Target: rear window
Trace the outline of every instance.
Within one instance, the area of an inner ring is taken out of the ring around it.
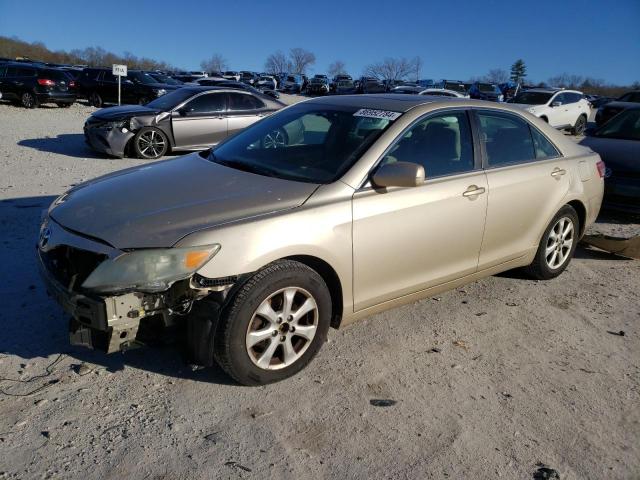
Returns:
[[[265,107],[264,103],[260,100],[256,98],[249,94],[235,93],[229,93],[229,110],[234,111],[253,110],[257,110]]]
[[[553,94],[545,92],[521,92],[512,99],[511,103],[523,104],[536,105],[542,105],[547,103],[550,99]]]
[[[45,79],[49,79],[59,81],[69,81],[70,79],[69,75],[66,72],[58,70],[40,70],[38,73],[38,78]]]
[[[17,72],[17,76],[35,76],[36,72],[36,70],[32,68],[30,68],[18,67]]]
[[[521,119],[514,116],[497,112],[482,111],[477,113],[483,135],[482,135],[489,167],[497,167],[531,161],[537,157],[528,123]]]

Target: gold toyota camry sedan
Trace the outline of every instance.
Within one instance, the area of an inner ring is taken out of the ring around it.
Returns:
[[[550,279],[560,274],[567,266],[586,227],[595,220],[602,202],[604,165],[597,154],[577,144],[532,115],[505,105],[462,99],[407,95],[361,95],[320,98],[296,104],[269,116],[209,150],[114,173],[79,185],[60,196],[43,215],[38,248],[41,270],[49,291],[70,315],[70,342],[111,353],[145,342],[155,327],[184,326],[193,362],[204,366],[216,363],[241,384],[258,385],[281,380],[303,370],[324,343],[329,327],[342,327],[362,317],[435,294],[505,270],[523,267],[535,279]]]

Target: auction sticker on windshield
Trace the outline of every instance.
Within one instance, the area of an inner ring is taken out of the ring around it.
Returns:
[[[353,114],[353,116],[362,117],[382,119],[393,120],[397,119],[402,113],[396,112],[383,110],[369,109],[361,109]]]

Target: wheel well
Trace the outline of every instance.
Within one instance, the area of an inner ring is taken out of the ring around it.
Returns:
[[[547,117],[543,115],[543,116],[540,117],[540,119],[548,123],[548,119]]]
[[[324,280],[330,292],[332,303],[332,309],[331,326],[335,328],[339,327],[342,318],[343,304],[343,294],[340,280],[334,269],[326,262],[316,257],[305,255],[286,257],[286,259],[296,261],[306,265],[316,271]]]
[[[580,237],[583,235],[585,227],[586,221],[586,209],[583,203],[578,200],[574,200],[567,203],[574,208],[578,216],[579,222],[580,223],[579,227]]]

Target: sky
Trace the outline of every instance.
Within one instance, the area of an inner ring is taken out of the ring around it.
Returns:
[[[209,1],[174,0],[86,1],[66,0],[62,2],[0,0],[0,35],[17,37],[27,41],[41,41],[52,50],[98,46],[118,54],[128,51],[136,55],[162,60],[188,70],[198,69],[201,61],[216,53],[224,55],[230,69],[263,71],[267,55],[278,50],[285,52],[294,47],[302,47],[316,54],[316,63],[309,73],[325,73],[330,63],[341,59],[353,76],[361,75],[365,66],[388,57],[421,57],[423,61],[422,78],[466,79],[481,76],[496,68],[507,70],[517,58],[525,59],[529,81],[544,81],[563,72],[593,77],[615,84],[629,84],[640,79],[640,0],[483,0],[479,1],[375,0],[269,1],[239,0]]]

